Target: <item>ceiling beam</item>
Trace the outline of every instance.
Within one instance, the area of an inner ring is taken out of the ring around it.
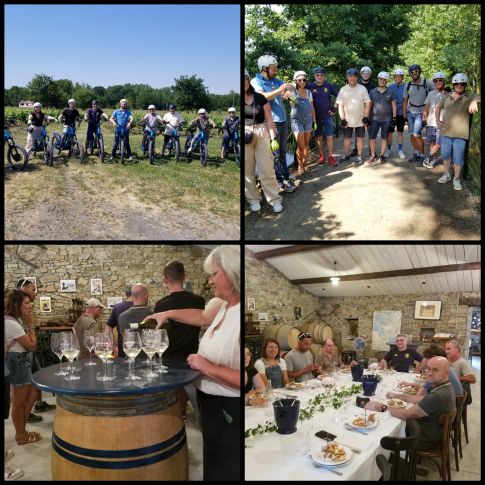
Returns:
[[[335,244],[337,245],[315,244],[310,245],[306,244],[304,245],[295,245],[258,252],[252,251],[255,258],[259,260],[263,260],[269,258],[283,256],[297,253],[301,253],[311,251],[318,251],[330,249],[341,248],[350,246],[352,245]]]
[[[341,282],[348,281],[368,280],[384,278],[389,278],[403,276],[419,275],[468,270],[481,270],[481,262],[473,262],[469,263],[447,265],[405,269],[379,272],[348,275],[338,275]],[[291,283],[297,285],[301,285],[327,283],[331,283],[330,277],[318,277],[316,278],[310,278],[289,280]]]

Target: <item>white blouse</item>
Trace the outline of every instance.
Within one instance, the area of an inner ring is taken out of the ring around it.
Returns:
[[[202,356],[214,364],[220,366],[240,370],[241,369],[240,346],[240,304],[235,305],[226,310],[227,303],[224,303],[219,310],[212,323],[204,334],[199,344],[198,354]],[[207,376],[201,376],[196,382],[196,387],[207,394],[230,397],[241,397],[241,392],[239,388],[235,388]],[[220,322],[224,317],[224,321],[218,329],[214,331],[214,329]]]

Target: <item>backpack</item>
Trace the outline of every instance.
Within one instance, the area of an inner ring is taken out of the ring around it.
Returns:
[[[423,81],[424,84],[423,85],[419,84],[420,85],[414,85],[419,89],[420,87],[424,87],[425,88],[426,98],[429,93],[429,91],[426,78],[424,78]],[[410,80],[407,84],[406,91],[408,99],[409,101],[409,90],[412,83]],[[421,107],[425,105],[420,105],[418,106],[411,104],[413,103],[408,103],[412,106],[415,107]]]

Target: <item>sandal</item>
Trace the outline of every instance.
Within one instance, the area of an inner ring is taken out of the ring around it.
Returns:
[[[16,441],[18,445],[22,445],[30,443],[33,443],[42,439],[42,437],[39,433],[35,432],[26,432],[26,434],[22,437],[24,438],[16,438]]]
[[[7,481],[12,481],[16,480],[24,475],[24,474],[23,470],[19,469],[14,469],[8,468],[6,467],[4,471],[4,480]]]

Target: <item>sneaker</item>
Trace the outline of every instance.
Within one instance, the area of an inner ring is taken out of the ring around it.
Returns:
[[[438,179],[438,183],[446,183],[450,181],[451,181],[451,175],[449,173],[445,173]]]
[[[192,149],[192,148],[189,147],[186,152],[186,154],[190,154]]]
[[[5,459],[4,461],[5,463],[14,456],[14,452],[11,450],[6,450],[5,453]]]
[[[321,165],[323,165],[325,162],[325,158],[323,154],[322,153],[319,157],[319,162],[317,162]]]
[[[386,163],[387,159],[386,161],[386,157],[385,155],[381,155],[379,158],[380,163],[382,164]]]
[[[273,205],[273,209],[275,213],[278,213],[283,211],[283,206],[281,202],[277,201],[272,204]]]
[[[338,163],[342,163],[350,160],[351,156],[355,156],[353,155],[343,155],[339,158]],[[357,152],[356,153],[357,155]]]
[[[356,161],[357,166],[358,165],[360,165],[364,164],[364,162],[361,157],[362,156],[359,156]]]
[[[406,156],[405,155],[403,151],[401,150],[399,150],[398,154],[400,158],[401,159],[405,159]]]
[[[23,470],[19,469],[13,469],[6,467],[5,466],[4,473],[4,477],[5,481],[11,481],[16,480],[24,475],[24,474]]]
[[[386,149],[385,154],[384,152],[384,157],[390,157],[391,153],[391,150],[390,149]]]
[[[414,163],[420,160],[420,158],[418,154],[414,153],[411,158],[408,159],[408,162],[413,163]]]
[[[113,155],[112,157],[111,155],[108,160],[111,161],[115,160],[114,159]]]
[[[366,160],[366,163],[369,165],[373,165],[377,160],[378,162],[378,158],[376,154],[372,154],[368,160]]]
[[[454,190],[458,190],[456,191],[462,190],[462,187],[460,179],[453,179],[453,184]]]
[[[296,187],[297,187],[302,184],[302,180],[298,178],[296,178],[292,175],[290,175],[289,180],[290,183]]]
[[[52,410],[56,409],[56,405],[51,405],[44,401],[40,401],[40,402],[35,404],[34,407],[33,411],[37,413],[39,412],[43,412]]]
[[[337,162],[333,156],[330,156],[328,159],[328,164],[332,166],[336,166],[337,164]]]
[[[250,203],[250,208],[252,212],[257,212],[261,210],[261,205],[259,201],[255,201]]]
[[[288,180],[284,180],[283,183],[283,187],[284,191],[290,193],[297,189],[296,188],[296,187],[291,184]]]
[[[127,158],[127,161],[132,161],[133,159],[133,157],[131,156]]]
[[[431,160],[430,160],[429,156],[426,156],[423,161],[423,166],[427,168],[433,168],[432,167],[432,166],[430,167],[429,164]]]
[[[355,157],[358,153],[357,148],[355,148],[351,151],[350,156],[350,158]]]
[[[284,187],[282,182],[278,182],[278,189],[279,193],[281,193],[285,191],[285,187]]]
[[[28,423],[37,423],[43,421],[43,418],[32,413],[30,413],[30,414],[26,421]]]

